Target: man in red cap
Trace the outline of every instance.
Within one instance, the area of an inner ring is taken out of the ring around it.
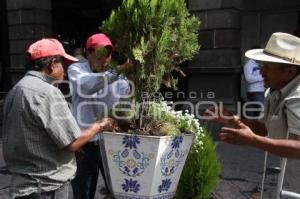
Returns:
[[[113,44],[105,34],[99,33],[89,37],[86,43],[87,59],[88,61],[84,63],[73,63],[68,69],[68,75],[71,87],[72,101],[72,112],[78,123],[79,127],[83,129],[90,125],[91,122],[100,117],[105,117],[111,109],[115,103],[119,101],[122,96],[128,94],[130,90],[128,82],[125,78],[119,75],[121,73],[130,70],[132,66],[130,63],[126,63],[113,70],[109,68],[112,56]],[[108,193],[108,189],[101,158],[99,142],[98,137],[94,137],[90,142],[83,147],[81,157],[77,159],[78,168],[75,179],[72,182],[75,199],[90,199],[94,198],[99,171],[100,170],[104,179],[106,187],[106,190],[102,189],[102,193]]]
[[[42,39],[32,44],[29,48],[27,52],[29,60],[28,65],[29,70],[26,74],[14,87],[7,95],[4,106],[3,125],[3,154],[8,169],[12,175],[10,187],[10,198],[37,199],[69,199],[70,180],[72,180],[76,171],[76,164],[74,153],[78,149],[99,132],[115,129],[115,123],[112,119],[108,118],[93,122],[89,127],[81,131],[72,115],[63,95],[56,86],[59,81],[63,80],[64,76],[64,63],[77,61],[77,59],[67,54],[60,42],[55,39]]]

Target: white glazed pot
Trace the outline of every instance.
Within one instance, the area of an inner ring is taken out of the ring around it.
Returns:
[[[120,199],[168,199],[174,197],[183,167],[190,149],[194,136],[193,134],[184,134],[175,137],[167,136],[145,136],[122,133],[114,133],[106,132],[102,134],[101,147],[101,152],[106,173],[106,179],[115,198]]]

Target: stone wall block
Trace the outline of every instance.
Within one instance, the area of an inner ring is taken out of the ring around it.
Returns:
[[[241,46],[241,34],[239,30],[217,30],[215,31],[214,44],[214,48],[240,48]]]
[[[211,31],[203,31],[199,32],[199,36],[198,39],[200,46],[201,44],[201,48],[200,50],[209,48],[213,48],[214,46],[214,32],[213,30]]]
[[[22,54],[27,50],[29,46],[32,42],[32,40],[11,40],[10,43],[10,50],[11,54]]]
[[[201,31],[199,33],[199,44],[201,45],[201,49],[220,48],[240,48],[241,44],[241,35],[239,30],[231,29],[219,29],[221,30],[217,30]]]
[[[12,11],[8,12],[8,24],[12,25],[21,24],[51,24],[52,20],[51,14],[49,11],[41,10],[15,10],[17,11]]]
[[[235,67],[239,68],[241,64],[240,62],[241,54],[239,49],[235,50],[236,49],[210,49],[206,50],[200,50],[198,54],[194,57],[192,61],[189,62],[189,68],[218,68]]]
[[[51,10],[52,7],[51,0],[6,0],[7,6],[7,10],[13,10],[26,9],[35,8],[47,10]]]
[[[198,100],[206,100],[217,101],[221,99],[224,101],[224,99],[233,100],[234,98],[237,99],[239,98],[240,89],[239,85],[240,79],[240,73],[238,72],[233,72],[229,73],[199,73],[189,74],[188,85],[189,83],[189,92],[196,92],[195,97],[196,96]]]
[[[210,29],[229,28],[233,28],[240,29],[241,25],[241,16],[240,12],[235,10],[229,9],[225,10],[218,10],[199,12],[194,12],[194,14],[198,17],[201,22],[201,24],[200,29],[203,30]]]
[[[15,68],[24,68],[25,66],[26,61],[25,60],[25,54],[13,54],[15,55],[11,55],[10,58],[10,67]]]
[[[261,22],[262,32],[261,39],[264,44],[267,42],[272,33],[277,32],[283,32],[292,33],[297,30],[298,22],[298,12],[296,11],[289,11],[291,12],[283,13],[272,13],[268,14],[268,13],[262,15],[261,18]]]
[[[298,0],[257,0],[243,0],[245,11],[250,11],[265,10],[263,11],[270,10],[275,10],[279,12],[281,11],[279,10],[295,10],[300,9],[300,5]],[[198,0],[194,0],[196,1]]]
[[[44,25],[15,25],[9,27],[9,39],[13,40],[16,39],[16,40],[21,39],[29,39],[27,40],[34,39],[38,39],[46,37],[50,37],[52,34],[52,30],[50,26]]]
[[[262,47],[262,43],[260,41],[260,31],[258,31],[260,28],[260,14],[253,14],[249,15],[243,16],[242,23],[242,33],[243,37],[242,42],[242,52],[244,52],[249,49],[254,45],[261,45]]]
[[[235,8],[241,10],[243,7],[243,1],[241,0],[189,0],[189,9],[192,10],[205,10],[212,9],[229,8]]]

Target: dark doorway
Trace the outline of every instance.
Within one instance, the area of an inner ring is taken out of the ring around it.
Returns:
[[[99,27],[103,20],[107,19],[110,15],[111,11],[119,6],[122,2],[122,0],[84,0],[86,1],[78,0],[52,0],[53,26],[53,32],[55,37],[59,37],[66,44],[67,51],[71,51],[75,47],[81,47],[89,36],[94,33],[99,32]]]
[[[65,50],[72,55],[75,48],[84,48],[84,44],[88,37],[95,33],[100,32],[99,27],[103,21],[109,18],[111,11],[121,5],[122,0],[81,0],[52,0],[52,6],[53,28],[53,36],[59,39],[63,43]],[[69,84],[60,84],[59,88],[65,95],[69,94]],[[68,98],[66,99],[69,101],[72,99]]]

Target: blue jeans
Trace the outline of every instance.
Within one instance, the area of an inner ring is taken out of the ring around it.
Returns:
[[[38,193],[34,193],[27,196],[18,197],[15,199],[69,199],[69,192],[72,187],[71,188],[70,182],[67,182],[67,183],[58,189],[53,191]]]
[[[77,154],[77,170],[76,175],[73,181],[72,180],[72,184],[74,199],[94,199],[97,183],[97,181],[99,173],[99,168],[103,177],[107,189],[107,185],[104,173],[104,170],[99,145],[98,145],[93,142],[91,142],[86,144],[86,145],[82,147],[81,154]]]

